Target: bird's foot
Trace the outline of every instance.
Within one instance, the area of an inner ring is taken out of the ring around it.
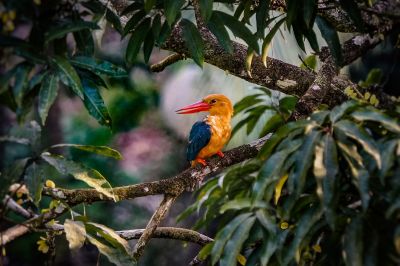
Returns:
[[[207,166],[207,164],[205,160],[200,158],[196,158],[195,161],[198,163],[202,164],[203,166]]]
[[[223,152],[222,151],[218,151],[216,154],[221,158],[223,158],[225,156]]]

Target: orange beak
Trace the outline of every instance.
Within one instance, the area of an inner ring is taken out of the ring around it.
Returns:
[[[207,103],[201,101],[184,107],[176,111],[177,114],[187,114],[196,113],[200,112],[209,111],[209,110],[211,106]]]

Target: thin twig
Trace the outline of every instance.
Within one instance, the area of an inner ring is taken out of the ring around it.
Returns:
[[[158,63],[156,63],[150,66],[150,70],[153,72],[159,72],[163,71],[166,67],[177,62],[178,61],[185,59],[185,55],[183,54],[175,53],[173,54],[168,56],[164,59]]]
[[[163,220],[176,198],[176,196],[165,195],[164,198],[159,207],[153,215],[149,221],[143,233],[140,237],[134,248],[133,255],[133,257],[137,260],[140,258],[143,253],[145,247],[148,242],[151,238],[154,232],[162,220]]]
[[[9,209],[20,215],[25,218],[30,218],[34,215],[25,209],[9,196],[7,195],[6,195],[3,201],[4,206]]]

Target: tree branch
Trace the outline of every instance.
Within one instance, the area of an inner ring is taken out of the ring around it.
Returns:
[[[198,166],[194,168],[189,168],[174,177],[151,182],[113,188],[113,192],[117,196],[119,200],[124,200],[151,195],[164,194],[175,195],[180,195],[183,191],[188,190],[196,186],[197,182],[207,176],[221,171],[230,166],[255,157],[265,142],[269,139],[270,134],[249,144],[242,145],[223,153],[226,155],[222,159],[214,157],[207,161],[208,165],[206,167]],[[114,199],[108,198],[94,189],[72,189],[74,190],[59,188],[44,188],[43,195],[49,196],[66,202],[70,207],[82,203],[89,203],[97,201],[111,201]]]
[[[166,67],[179,61],[183,59],[185,59],[185,55],[177,53],[175,53],[173,54],[168,56],[164,59],[158,63],[156,63],[150,66],[150,70],[153,72],[159,72],[163,71]]]
[[[152,237],[154,232],[158,226],[164,218],[171,207],[177,196],[165,195],[164,198],[159,207],[153,215],[149,221],[145,229],[139,239],[134,248],[133,255],[133,257],[137,260],[140,258],[143,253],[145,247],[148,242]]]

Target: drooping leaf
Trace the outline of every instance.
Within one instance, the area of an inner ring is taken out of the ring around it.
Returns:
[[[162,26],[160,30],[159,36],[157,37],[156,38],[158,45],[161,46],[166,40],[170,34],[172,30],[173,29],[169,26],[167,21],[165,21]]]
[[[196,26],[190,21],[186,19],[182,19],[180,23],[181,23],[183,30],[183,37],[186,45],[191,55],[191,56],[196,63],[198,65],[199,65],[201,68],[204,62],[204,46],[203,41],[199,32]]]
[[[86,29],[82,29],[84,30],[77,31],[73,33],[74,38],[76,45],[79,50],[80,54],[87,55],[93,55],[94,51],[94,42],[93,37],[90,30]]]
[[[111,128],[112,124],[111,116],[110,115],[102,97],[97,87],[92,81],[88,80],[83,80],[84,94],[84,104],[90,115],[91,115],[100,123],[98,124],[104,125]]]
[[[341,46],[339,38],[336,29],[324,18],[320,16],[316,16],[316,22],[321,32],[322,36],[325,40],[327,43],[331,53],[333,56],[337,65],[339,66],[342,64],[343,60]]]
[[[113,192],[110,184],[105,177],[100,174],[97,170],[92,169],[74,161],[68,160],[61,156],[53,155],[46,153],[42,153],[41,158],[43,159],[57,170],[61,174],[66,175],[70,174],[76,179],[84,182],[91,187],[95,189],[99,192],[110,198],[114,199],[116,201],[117,199]]]
[[[77,56],[70,59],[71,64],[72,64],[77,67],[91,71],[97,74],[98,75],[107,75],[107,76],[116,78],[123,77],[127,77],[128,75],[125,69],[119,66],[115,65],[110,62],[103,60],[98,60],[92,57],[84,56]]]
[[[225,25],[231,30],[234,35],[244,40],[249,46],[251,48],[257,53],[259,53],[259,48],[258,44],[257,39],[249,29],[241,22],[235,18],[235,17],[223,12],[219,11],[213,11],[213,15],[219,16],[220,20],[222,20],[224,24]]]
[[[153,19],[152,21],[152,25],[151,27],[153,34],[155,40],[159,37],[161,29],[161,16],[160,14],[156,14]]]
[[[288,96],[289,97],[285,97],[279,100],[279,109],[287,113],[291,113],[294,110],[298,99],[296,97]]]
[[[227,242],[231,237],[240,224],[248,218],[251,214],[249,213],[245,213],[238,216],[234,219],[228,224],[220,231],[217,233],[211,254],[212,265],[216,264],[220,258],[223,252],[225,246]]]
[[[243,244],[249,236],[249,233],[257,217],[249,217],[244,220],[235,231],[231,238],[227,242],[225,246],[224,251],[218,264],[222,266],[226,266],[235,265],[236,261]]]
[[[304,69],[310,68],[311,69],[315,71],[316,70],[317,62],[316,55],[309,55],[311,56],[307,56],[303,61],[305,63],[303,63],[299,66]]]
[[[137,10],[144,9],[144,6],[142,1],[138,2],[134,2],[126,7],[122,12],[121,15],[126,15]]]
[[[259,97],[263,95],[261,94],[253,94],[255,95],[250,95],[245,97],[238,102],[234,105],[234,114],[237,114],[245,109],[255,105],[258,103],[262,102],[262,100],[257,97]]]
[[[235,199],[227,202],[222,205],[220,209],[220,213],[222,214],[227,211],[230,210],[241,210],[247,208],[264,208],[267,206],[266,203],[261,201],[253,203],[250,199],[240,198],[239,199]]]
[[[270,0],[264,0],[266,1],[261,1],[260,0],[259,5],[256,11],[256,16],[257,34],[259,38],[262,38],[264,35],[264,33],[267,26],[267,18],[269,17],[268,10],[269,12],[269,8]]]
[[[355,118],[356,120],[361,121],[371,121],[376,122],[381,124],[387,129],[395,133],[400,134],[400,126],[399,121],[397,121],[389,116],[380,112],[379,110],[375,109],[369,109],[363,108],[365,109],[359,109],[354,112],[351,113],[351,116]]]
[[[363,147],[365,151],[371,155],[375,160],[377,164],[378,168],[381,168],[381,159],[379,150],[377,146],[373,140],[368,134],[365,130],[358,126],[354,123],[349,121],[350,120],[342,120],[336,123],[335,122],[334,128],[335,130],[339,130],[357,142]]]
[[[309,31],[312,27],[313,26],[316,13],[317,9],[317,0],[305,0],[304,2],[303,9],[304,7],[303,15],[303,19],[306,26]]]
[[[105,156],[110,157],[117,159],[122,159],[122,155],[116,150],[106,146],[97,146],[89,145],[69,144],[55,144],[57,145],[52,145],[51,148],[68,147],[69,147],[89,152],[94,153]]]
[[[21,179],[28,161],[28,158],[24,158],[22,159],[18,159],[14,161],[13,162],[10,166],[3,170],[2,175],[0,179],[0,194],[1,198],[4,198],[4,196],[8,191],[10,185],[16,182],[20,179]]]
[[[86,230],[83,222],[81,221],[75,221],[68,219],[66,219],[64,223],[64,228],[65,234],[69,244],[69,249],[74,250],[78,249],[82,247],[86,239]]]
[[[146,13],[149,13],[151,9],[152,9],[156,2],[156,0],[145,0],[144,3],[144,11],[145,9]]]
[[[27,63],[22,63],[17,66],[15,74],[15,82],[13,87],[12,90],[15,101],[19,107],[20,105],[21,107],[24,96],[27,92],[28,88],[28,77],[29,73],[32,69],[32,65],[31,65]]]
[[[254,55],[254,51],[250,48],[248,48],[246,57],[245,62],[245,68],[249,77],[252,78],[251,71],[251,67]]]
[[[82,99],[84,99],[83,90],[80,78],[75,70],[71,65],[66,58],[57,55],[52,58],[52,62],[61,73],[62,77],[60,77],[63,82],[64,82],[63,78],[65,77],[65,81],[70,88],[74,91],[74,93]]]
[[[131,36],[126,49],[126,53],[125,57],[127,62],[129,63],[133,63],[134,62],[136,58],[140,48],[150,28],[151,18],[147,17],[136,27]]]
[[[219,43],[224,49],[225,51],[229,53],[233,53],[233,46],[228,33],[224,25],[222,20],[220,19],[218,15],[212,14],[211,18],[210,19],[207,24],[207,28],[215,35]]]
[[[79,31],[86,29],[94,30],[99,29],[99,27],[96,23],[88,21],[78,20],[74,21],[68,21],[60,24],[51,28],[50,29],[50,30],[45,33],[45,42],[47,43],[56,39],[63,38],[66,34]]]
[[[386,143],[381,144],[381,150],[382,162],[382,166],[379,172],[379,177],[382,184],[385,184],[385,178],[387,175],[389,171],[395,163],[396,154],[396,147],[400,147],[400,140],[398,140],[394,139],[394,140],[387,141]]]
[[[116,248],[126,252],[128,256],[131,252],[131,250],[129,245],[127,241],[118,235],[113,229],[109,228],[104,225],[92,222],[89,222],[84,225],[92,231],[94,231],[102,237],[109,243]]]
[[[262,129],[260,134],[259,135],[261,138],[274,130],[275,130],[285,122],[285,121],[280,114],[276,113],[269,118]]]
[[[345,114],[350,112],[357,108],[358,106],[358,104],[356,102],[352,101],[348,101],[346,102],[333,108],[330,113],[330,119],[332,123],[334,123],[342,118]]]
[[[180,14],[180,10],[183,5],[185,1],[183,0],[165,0],[164,3],[165,16],[169,26],[172,26],[174,23],[178,15],[179,12]]]
[[[213,0],[199,0],[200,10],[202,16],[205,22],[207,23],[211,16],[213,11]]]
[[[143,44],[143,48],[144,62],[147,63],[148,63],[149,60],[155,43],[155,38],[154,40],[153,32],[150,31],[148,32]]]
[[[123,32],[123,36],[125,36],[130,32],[135,29],[135,28],[140,21],[146,16],[146,12],[143,10],[139,10],[138,12],[134,13],[130,19],[129,19],[124,28]]]
[[[285,18],[282,18],[275,24],[271,30],[267,35],[264,40],[262,46],[262,61],[265,67],[267,65],[266,62],[270,45],[272,40],[276,33],[279,29],[281,25],[285,22]]]
[[[122,33],[122,28],[119,16],[113,12],[108,8],[109,2],[107,2],[107,6],[103,5],[100,1],[92,0],[91,1],[83,2],[79,3],[81,4],[96,14],[103,16],[105,15],[107,22],[108,20],[119,33]]]
[[[275,205],[277,205],[284,185],[286,182],[288,178],[288,174],[286,174],[281,177],[280,178],[277,183],[275,187],[274,201]]]
[[[53,104],[57,96],[59,87],[59,79],[57,75],[53,73],[48,73],[44,78],[44,80],[40,89],[39,96],[38,107],[39,117],[40,115],[42,125],[44,125],[50,108]]]
[[[349,225],[347,225],[345,233],[343,235],[343,240],[344,250],[343,254],[346,265],[356,266],[360,266],[364,265],[362,260],[363,254],[363,226],[362,219],[358,216],[352,218]]]

